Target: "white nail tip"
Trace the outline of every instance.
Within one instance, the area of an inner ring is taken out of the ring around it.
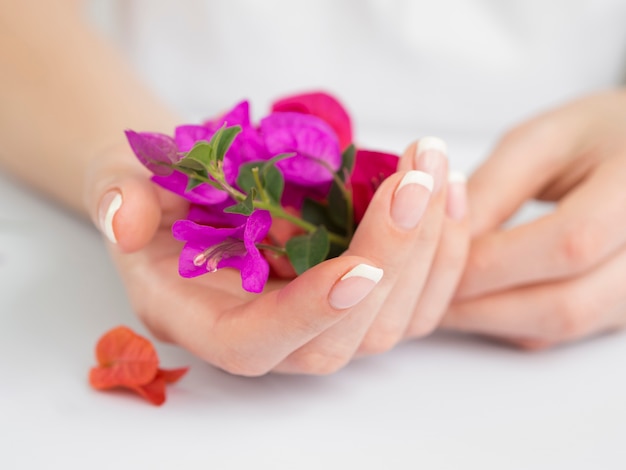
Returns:
[[[430,192],[432,192],[434,187],[434,181],[433,176],[427,173],[417,170],[413,170],[406,173],[402,179],[396,190],[396,194],[403,187],[410,184],[416,184],[420,185],[424,187]]]
[[[453,171],[449,173],[448,177],[448,181],[451,183],[465,183],[467,182],[467,178],[465,174],[461,172],[457,171]]]
[[[435,150],[439,151],[445,155],[447,155],[447,144],[441,139],[437,137],[430,136],[428,137],[424,137],[419,140],[417,150],[417,154],[429,150]]]
[[[109,205],[104,218],[103,227],[104,232],[108,239],[113,243],[118,243],[113,229],[113,220],[115,215],[120,208],[122,204],[122,198],[121,194],[116,194]]]
[[[356,277],[360,277],[368,279],[376,283],[380,281],[383,275],[383,270],[366,264],[359,264],[347,273],[341,278],[342,281],[349,278]]]

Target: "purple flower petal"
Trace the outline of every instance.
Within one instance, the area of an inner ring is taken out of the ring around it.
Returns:
[[[205,122],[205,126],[217,129],[221,127],[225,124],[229,126],[239,125],[244,128],[250,126],[249,101],[242,101],[234,106],[233,108],[215,120],[212,120]]]
[[[228,197],[227,193],[219,190],[208,184],[203,184],[196,187],[190,191],[186,191],[187,185],[189,180],[188,176],[178,171],[174,171],[166,176],[162,176],[156,175],[152,177],[152,181],[166,189],[194,203],[210,205],[220,203],[226,200]]]
[[[232,228],[216,228],[197,224],[189,220],[179,220],[172,226],[172,232],[175,238],[186,242],[179,259],[179,274],[184,277],[194,277],[218,269],[229,267],[241,270],[242,284],[243,288],[251,292],[261,292],[269,276],[269,266],[255,245],[264,239],[268,232],[271,225],[271,217],[267,211],[255,211],[242,225]]]
[[[198,141],[209,141],[214,133],[214,130],[208,129],[207,127],[196,125],[184,125],[176,127],[175,131],[175,136],[174,138],[179,150],[182,152],[189,152]]]
[[[350,118],[346,110],[338,100],[329,94],[322,92],[313,92],[287,97],[275,102],[272,106],[272,112],[294,112],[304,114],[310,114],[319,117],[331,126],[337,135],[341,149],[344,149],[352,143],[352,126]]]
[[[296,152],[295,156],[278,162],[277,165],[282,171],[286,181],[292,182],[297,185],[310,186],[326,183],[332,179],[332,171],[336,171],[341,163],[341,154],[337,137],[329,125],[319,118],[314,116],[288,112],[272,114],[261,121],[261,131],[268,150],[271,155],[289,152]],[[323,161],[330,169],[326,168],[316,159]]]
[[[240,214],[223,212],[225,208],[234,204],[232,200],[228,199],[222,203],[209,206],[205,205],[191,204],[187,217],[187,219],[202,225],[209,225],[218,228],[230,228],[239,226],[245,224],[247,217]]]
[[[128,141],[133,151],[142,164],[152,171],[156,175],[168,176],[174,170],[168,166],[179,161],[179,155],[177,146],[174,140],[165,134],[144,132],[138,133],[128,129],[125,133]]]

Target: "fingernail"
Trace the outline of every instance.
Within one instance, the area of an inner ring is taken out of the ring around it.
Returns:
[[[434,180],[434,192],[437,192],[442,186],[445,179],[445,161],[447,154],[447,145],[442,139],[435,137],[424,137],[419,140],[416,150],[415,157],[415,168],[425,172],[433,176]]]
[[[463,219],[467,212],[467,203],[466,176],[460,172],[451,172],[448,178],[448,184],[446,210],[448,216],[455,221],[459,221]]]
[[[405,230],[409,230],[417,226],[425,211],[434,185],[433,177],[429,174],[421,171],[414,170],[406,173],[396,189],[391,207],[391,215],[392,219],[397,226]]]
[[[359,264],[344,275],[334,286],[329,295],[329,302],[332,307],[336,309],[346,309],[354,306],[364,299],[373,289],[381,279],[383,275],[383,270],[366,264]]]
[[[113,227],[113,222],[115,215],[121,206],[122,204],[122,195],[117,189],[106,193],[101,200],[98,213],[98,218],[101,231],[104,233],[111,243],[117,243],[117,239]]]

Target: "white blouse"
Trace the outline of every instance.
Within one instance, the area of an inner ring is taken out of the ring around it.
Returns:
[[[341,98],[355,119],[359,140],[368,141],[366,128],[416,137],[426,134],[495,136],[518,122],[546,108],[587,93],[622,83],[626,69],[626,0],[193,0],[118,0],[108,12],[103,10],[103,2],[94,2],[96,16],[107,25],[142,75],[170,104],[193,120],[208,117],[244,98],[250,99],[257,117],[267,111],[271,99],[294,92],[324,88]]]

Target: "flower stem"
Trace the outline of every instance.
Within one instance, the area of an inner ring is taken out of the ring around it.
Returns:
[[[317,230],[317,226],[285,211],[283,207],[272,203],[267,197],[267,200],[254,200],[253,204],[255,208],[269,211],[274,216],[288,221],[307,232],[311,233]],[[223,190],[233,199],[238,202],[243,202],[246,198],[246,194],[238,190],[232,186],[221,176],[215,177],[215,174],[213,180],[209,178],[194,172],[187,173],[181,169],[175,168],[189,176],[203,182],[211,184],[218,183]],[[329,239],[331,243],[347,248],[351,237],[345,237],[329,231]],[[347,191],[344,184],[343,189]]]
[[[278,254],[282,255],[286,255],[287,253],[285,249],[277,246],[260,243],[257,243],[256,246],[259,250],[264,250],[271,251]]]

